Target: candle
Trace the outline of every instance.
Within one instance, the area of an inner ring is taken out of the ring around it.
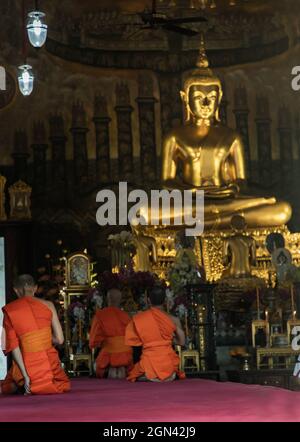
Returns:
[[[292,316],[294,320],[295,318],[295,313],[294,298],[294,288],[292,284],[291,287],[291,304]]]
[[[268,322],[268,310],[265,310],[265,321]]]
[[[188,335],[188,322],[187,315],[187,311],[185,311],[185,331],[187,337]]]

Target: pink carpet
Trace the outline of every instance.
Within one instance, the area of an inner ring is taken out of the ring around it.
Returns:
[[[268,387],[230,383],[218,383],[214,381],[195,379],[174,382],[169,384],[143,383],[129,383],[125,381],[101,380],[82,378],[72,380],[72,392],[63,395],[43,396],[17,396],[5,397],[0,395],[0,421],[5,422],[75,422],[127,422],[226,422],[230,421],[237,422],[270,421],[268,422],[295,421],[300,422],[300,409],[299,405],[300,393],[272,387]]]

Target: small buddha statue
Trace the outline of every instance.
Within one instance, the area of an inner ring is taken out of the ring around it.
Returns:
[[[231,220],[231,224],[234,234],[223,241],[223,263],[226,267],[229,263],[229,268],[223,272],[223,277],[240,278],[251,278],[251,266],[256,264],[256,248],[255,239],[245,233],[246,227],[245,218],[239,215],[234,215]]]
[[[135,264],[136,268],[140,271],[151,271],[152,267],[157,261],[157,245],[155,239],[152,237],[143,233],[141,226],[132,224],[131,226],[134,234],[134,241],[136,249]]]
[[[204,215],[205,229],[230,229],[232,215],[237,214],[244,216],[248,228],[281,226],[287,223],[291,216],[291,208],[288,203],[278,201],[273,197],[268,198],[242,195],[241,189],[245,187],[246,179],[243,144],[240,135],[234,130],[220,123],[219,108],[222,97],[222,86],[219,78],[215,76],[209,66],[202,40],[197,67],[186,80],[181,95],[185,108],[186,117],[185,124],[176,127],[165,137],[162,152],[162,178],[163,186],[168,189],[191,190],[204,190],[205,200]],[[182,178],[178,177],[178,164],[182,163]],[[174,217],[183,215],[174,212]],[[162,214],[156,214],[160,220]]]

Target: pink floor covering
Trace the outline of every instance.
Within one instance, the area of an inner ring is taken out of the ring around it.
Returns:
[[[95,421],[106,422],[205,422],[240,422],[267,421],[271,422],[294,421],[300,422],[300,393],[277,388],[231,383],[220,383],[208,380],[192,379],[165,384],[147,383],[133,383],[117,380],[102,380],[82,378],[72,380],[72,392],[63,395],[43,396],[0,396],[0,422],[7,422],[91,422]]]

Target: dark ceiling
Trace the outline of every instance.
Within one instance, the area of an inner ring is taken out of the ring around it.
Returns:
[[[44,0],[42,3],[45,10],[58,12],[61,11],[67,11],[74,16],[79,16],[85,12],[94,12],[105,9],[110,10],[115,9],[124,12],[140,12],[146,8],[151,8],[152,0],[83,0],[66,0],[62,1],[54,0]],[[288,10],[292,10],[299,11],[299,4],[297,0],[236,0],[236,6],[230,6],[230,0],[215,0],[217,7],[216,9],[206,8],[205,12],[209,14],[216,14],[222,11],[230,11],[234,8],[255,14],[265,12],[270,12]],[[190,9],[192,2],[199,5],[201,0],[157,0],[157,7],[163,9],[167,8],[172,12],[182,9]]]

